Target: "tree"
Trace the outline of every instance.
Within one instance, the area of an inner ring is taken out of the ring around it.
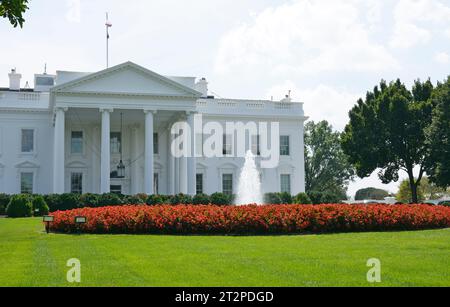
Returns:
[[[446,190],[447,189],[438,186],[432,182],[429,178],[430,177],[424,177],[421,182],[419,188],[421,191],[426,200],[436,200],[441,198],[450,193],[450,188]]]
[[[383,183],[397,182],[399,178],[399,171],[405,171],[408,175],[411,192],[411,198],[414,203],[418,201],[417,188],[421,181],[425,171],[424,167],[430,160],[425,141],[425,129],[431,125],[432,109],[431,95],[433,91],[433,85],[429,80],[425,82],[415,81],[411,92],[398,80],[389,84],[384,81],[374,88],[373,92],[368,91],[365,100],[359,99],[357,105],[349,112],[350,122],[346,127],[342,137],[342,146],[344,151],[349,157],[350,162],[355,166],[358,176],[362,178],[370,176],[375,170],[380,169],[378,175]],[[414,170],[417,166],[419,170],[418,176],[414,175]]]
[[[420,186],[417,189],[417,200],[413,201],[412,197],[410,181],[408,179],[404,180],[400,183],[398,194],[397,192],[396,196],[396,200],[399,202],[404,203],[421,203],[425,201],[425,197],[422,190]]]
[[[0,0],[0,15],[4,18],[8,18],[11,24],[16,28],[19,24],[22,28],[24,21],[23,14],[28,8],[28,0]]]
[[[306,124],[305,131],[305,160],[306,192],[326,192],[336,195],[339,200],[346,199],[346,192],[349,181],[353,179],[354,174],[354,170],[341,148],[339,132],[334,132],[331,125],[326,121],[322,121],[318,123],[311,121]]]
[[[430,158],[426,166],[426,171],[429,176],[431,181],[441,187],[450,187],[450,75],[445,82],[438,85],[433,93],[432,98],[433,104],[436,106],[433,111],[432,118],[432,124],[426,132],[427,141],[426,142],[429,148]]]
[[[388,192],[384,190],[371,187],[367,188],[356,191],[355,200],[366,200],[370,199],[375,200],[383,200],[387,197],[389,196],[389,192]]]

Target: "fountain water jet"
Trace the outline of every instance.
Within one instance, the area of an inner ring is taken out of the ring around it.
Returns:
[[[260,175],[255,162],[255,157],[251,151],[247,151],[245,159],[245,163],[242,169],[239,180],[237,199],[236,203],[237,205],[258,204],[263,204],[263,198],[261,188],[261,184]]]

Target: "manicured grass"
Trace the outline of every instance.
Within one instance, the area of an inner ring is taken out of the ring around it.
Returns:
[[[337,234],[333,235],[247,237],[195,236],[186,237],[178,236],[79,235],[45,234],[41,219],[0,219],[0,257],[2,265],[0,276],[0,286],[72,286],[66,280],[66,261],[71,258],[78,258],[81,262],[81,286],[371,286],[366,280],[368,258],[380,258],[382,265],[382,286],[450,286],[450,229],[414,232]]]

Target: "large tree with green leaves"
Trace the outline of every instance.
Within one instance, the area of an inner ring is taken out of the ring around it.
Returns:
[[[430,154],[430,159],[426,166],[426,171],[432,182],[442,187],[450,187],[450,77],[448,77],[446,82],[438,84],[432,95],[432,101],[435,106],[432,117],[432,123],[426,133],[427,139],[427,143]]]
[[[348,161],[346,156],[342,150],[340,140],[340,133],[333,131],[332,127],[327,121],[323,121],[316,123],[312,121],[306,124],[305,129],[305,160],[306,192],[326,192],[337,196],[339,200],[345,199],[347,187],[349,182],[354,177],[354,170],[352,166]]]
[[[351,163],[355,166],[358,176],[362,178],[370,176],[375,170],[380,169],[379,177],[383,183],[397,182],[399,178],[399,171],[405,171],[408,175],[413,202],[418,202],[417,188],[421,181],[425,171],[425,167],[430,161],[426,143],[425,129],[431,125],[433,104],[430,99],[433,91],[433,85],[429,80],[425,82],[416,81],[411,91],[399,80],[387,84],[384,80],[372,91],[367,93],[365,100],[359,99],[358,104],[349,112],[350,120],[342,136],[342,144],[344,152],[348,155]],[[414,169],[418,169],[418,175],[414,174]]]
[[[23,15],[28,8],[28,0],[0,0],[0,15],[4,18],[8,18],[11,24],[15,27],[19,26],[23,27],[24,20]]]

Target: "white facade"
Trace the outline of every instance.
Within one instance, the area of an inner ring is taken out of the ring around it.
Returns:
[[[147,193],[169,194],[202,192],[208,194],[219,192],[235,193],[241,168],[244,162],[243,157],[188,157],[174,158],[170,149],[173,137],[170,129],[175,122],[186,121],[192,124],[196,114],[202,114],[204,126],[210,122],[257,122],[279,122],[283,147],[278,168],[261,169],[262,188],[264,192],[279,192],[283,190],[296,194],[304,191],[304,163],[303,130],[305,120],[303,104],[285,99],[279,102],[221,99],[207,96],[207,82],[203,78],[196,83],[195,78],[165,77],[130,62],[95,73],[57,72],[57,76],[35,75],[39,79],[34,89],[17,89],[18,73],[10,73],[11,87],[0,89],[0,193],[14,194],[24,192],[42,194],[72,192],[89,193],[104,193],[112,191],[128,194]],[[193,133],[191,139],[201,151],[201,145],[207,136]],[[125,172],[123,179],[116,173],[122,155]],[[230,140],[231,150],[236,151],[236,136]],[[48,78],[56,80],[53,87]]]

